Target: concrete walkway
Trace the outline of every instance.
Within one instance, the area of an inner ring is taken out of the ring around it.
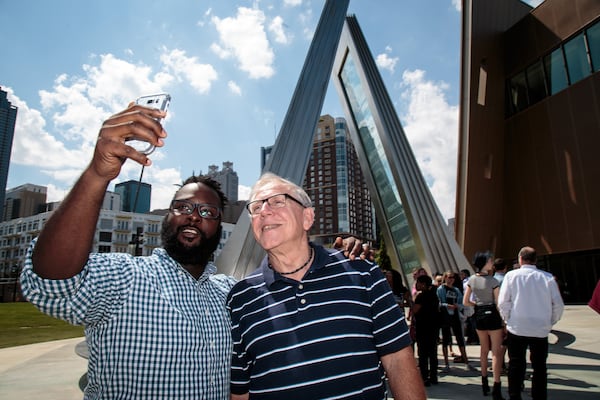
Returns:
[[[73,400],[83,398],[78,383],[86,371],[87,361],[75,353],[75,347],[83,338],[72,339],[0,349],[0,399],[55,400]],[[566,306],[563,318],[555,327],[550,339],[550,354],[548,360],[549,377],[548,398],[552,400],[593,400],[600,399],[600,316],[587,306]],[[452,363],[450,374],[440,374],[440,384],[427,388],[429,399],[482,399],[479,373],[466,370],[465,365]],[[479,367],[479,346],[466,346],[472,365]],[[527,381],[523,399],[530,399],[530,381]],[[503,376],[503,395],[508,398],[506,377]],[[440,345],[440,361],[442,361]]]

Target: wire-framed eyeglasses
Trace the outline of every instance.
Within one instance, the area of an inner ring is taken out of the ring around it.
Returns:
[[[185,200],[172,200],[169,210],[175,215],[191,215],[197,208],[199,216],[205,219],[218,219],[221,214],[220,208],[214,205],[206,204],[193,203]]]
[[[304,208],[307,208],[304,204],[290,195],[285,193],[281,194],[276,194],[264,199],[259,200],[255,200],[247,204],[246,207],[251,217],[258,216],[261,212],[263,208],[264,203],[267,203],[272,209],[285,207],[287,199],[290,199],[300,205]]]

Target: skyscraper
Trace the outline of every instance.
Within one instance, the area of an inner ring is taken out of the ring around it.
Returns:
[[[233,169],[233,162],[226,161],[222,163],[222,168],[220,171],[217,165],[210,165],[207,175],[213,179],[220,183],[222,191],[225,193],[230,203],[234,203],[238,201],[238,188],[239,180],[237,174]]]
[[[7,98],[7,92],[3,91],[0,86],[0,205],[4,206],[5,202],[5,194],[9,169],[12,146],[17,113],[17,108],[10,103]],[[4,216],[4,212],[0,214],[0,218]]]
[[[15,218],[28,217],[44,211],[44,206],[46,202],[47,194],[47,187],[31,184],[24,184],[6,191],[3,218],[4,222]]]
[[[312,199],[317,217],[309,233],[312,239],[329,244],[338,236],[353,235],[367,241],[375,241],[374,213],[369,192],[364,179],[355,150],[347,130],[345,118],[334,118],[329,115],[323,115],[319,120],[316,133],[314,136],[312,152],[304,181],[302,186]]]
[[[121,210],[123,211],[141,213],[147,213],[150,211],[151,193],[151,184],[140,182],[133,180],[115,184],[115,192],[119,194],[121,198]]]

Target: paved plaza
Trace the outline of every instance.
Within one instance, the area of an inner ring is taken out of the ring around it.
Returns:
[[[84,338],[71,339],[0,349],[0,399],[20,399],[73,400],[82,398],[82,392],[79,386],[80,380],[85,373],[87,361],[76,354],[75,348]],[[595,400],[600,398],[600,316],[588,307],[582,306],[566,306],[563,318],[554,328],[550,338],[550,354],[548,359],[549,379],[549,400]],[[440,374],[440,384],[427,388],[429,399],[482,399],[479,373],[467,370],[463,364],[452,363],[450,374]],[[479,367],[479,346],[469,345],[467,349],[470,360],[475,367]],[[529,399],[530,381],[527,381],[523,400]],[[507,397],[507,378],[503,375],[503,395]],[[442,361],[440,345],[440,362]]]

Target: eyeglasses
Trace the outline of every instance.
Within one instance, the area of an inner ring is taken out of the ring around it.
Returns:
[[[208,204],[204,204],[194,203],[184,200],[172,200],[169,210],[175,215],[191,215],[197,208],[199,216],[205,219],[218,219],[221,214],[221,209],[213,205]]]
[[[265,199],[257,200],[247,203],[246,207],[249,213],[252,217],[258,216],[263,208],[265,202],[272,208],[283,208],[286,204],[286,200],[290,199],[305,208],[307,207],[298,200],[291,196],[287,194],[276,194]]]

